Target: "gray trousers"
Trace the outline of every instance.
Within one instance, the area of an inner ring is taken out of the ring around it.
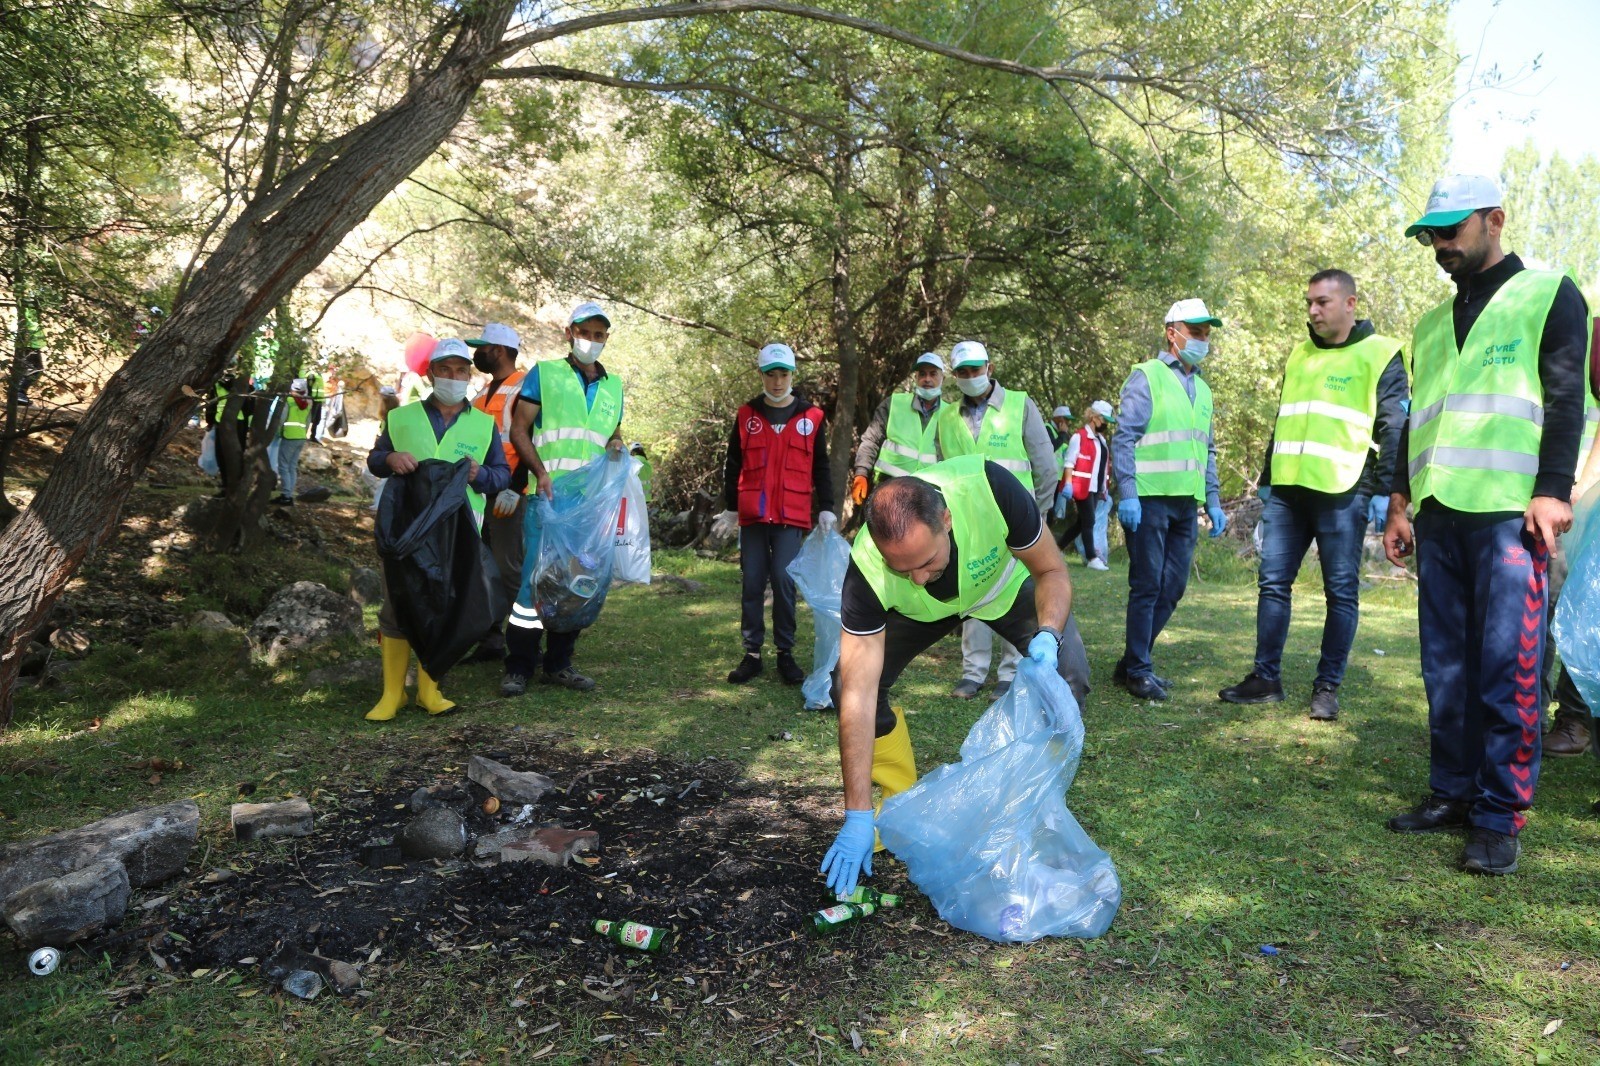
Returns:
[[[493,514],[493,499],[488,500],[484,515],[484,537],[498,568],[507,605],[515,603],[519,590],[525,555],[524,514],[529,498],[525,495],[520,497],[516,508],[510,516],[501,519]],[[480,643],[488,649],[504,649],[505,639],[503,634],[504,618],[496,620]]]
[[[981,686],[986,680],[993,657],[994,632],[987,624],[977,620],[967,620],[962,627],[962,677]],[[1001,659],[996,671],[997,681],[1004,683],[1013,680],[1021,655],[1016,646],[1002,638],[1000,642],[1002,651]]]
[[[773,642],[778,652],[791,652],[795,641],[796,621],[796,589],[787,569],[798,553],[806,532],[796,527],[761,523],[743,526],[740,530],[741,569],[742,575],[741,626],[742,643],[746,652],[759,654],[765,640],[764,606],[767,587],[772,589]]]

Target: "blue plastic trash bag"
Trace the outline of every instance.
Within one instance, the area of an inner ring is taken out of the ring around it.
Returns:
[[[209,428],[203,437],[198,460],[199,469],[210,477],[218,477],[220,473],[216,448],[216,428]]]
[[[850,558],[851,544],[836,531],[816,528],[808,534],[795,558],[786,569],[812,610],[815,641],[812,670],[801,686],[807,710],[824,710],[832,707],[831,692],[831,675],[839,656],[841,628],[841,601],[842,585]]]
[[[537,541],[538,551],[529,573],[533,604],[546,630],[571,633],[594,624],[607,597],[613,574],[618,513],[627,482],[628,464],[602,454],[585,466],[561,477],[555,484],[554,501],[535,494],[532,506],[525,509],[525,539],[530,546]]]
[[[1573,528],[1562,539],[1561,548],[1567,555],[1568,570],[1552,623],[1552,634],[1563,662],[1592,714],[1600,718],[1600,512],[1600,486],[1588,491],[1575,507]],[[1600,747],[1595,747],[1595,754],[1600,758]]]
[[[1098,937],[1108,929],[1121,902],[1121,885],[1110,857],[1090,840],[1066,806],[1065,794],[1077,771],[1084,733],[1081,716],[1067,683],[1053,669],[1023,658],[1011,689],[977,721],[961,748],[961,762],[943,765],[885,803],[876,825],[884,846],[907,864],[909,876],[949,924],[997,941],[1024,942],[1048,936]]]

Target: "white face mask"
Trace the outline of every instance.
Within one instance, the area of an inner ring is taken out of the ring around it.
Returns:
[[[768,388],[764,386],[763,392],[766,399],[774,405],[781,404],[787,401],[793,392],[792,383],[786,385],[780,393],[774,393]]]
[[[571,354],[584,364],[590,365],[597,361],[603,350],[606,342],[586,340],[581,338],[574,338],[571,343]]]
[[[942,394],[942,390],[939,386],[931,387],[915,386],[915,394],[922,400],[930,402],[940,398]]]
[[[981,396],[987,392],[990,386],[990,376],[986,373],[968,378],[958,376],[956,380],[959,390],[968,397],[976,398]]]
[[[433,383],[433,390],[436,397],[443,403],[447,405],[455,405],[464,402],[470,385],[470,381],[448,378],[438,378]]]

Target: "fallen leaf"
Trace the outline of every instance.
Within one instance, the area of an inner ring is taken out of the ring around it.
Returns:
[[[1549,1037],[1562,1027],[1564,1023],[1563,1019],[1558,1018],[1550,1021],[1544,1028],[1542,1032],[1542,1036]]]

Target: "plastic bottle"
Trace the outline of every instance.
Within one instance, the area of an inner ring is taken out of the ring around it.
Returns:
[[[601,919],[593,923],[594,931],[622,946],[649,952],[663,951],[670,941],[670,932],[636,922],[617,922]]]
[[[871,904],[880,910],[894,909],[900,905],[901,897],[894,894],[884,893],[865,885],[858,885],[850,894],[840,894],[837,898],[839,902],[857,904]]]
[[[874,903],[839,903],[811,914],[807,920],[810,931],[819,935],[827,935],[837,931],[855,920],[873,913],[878,909]]]

